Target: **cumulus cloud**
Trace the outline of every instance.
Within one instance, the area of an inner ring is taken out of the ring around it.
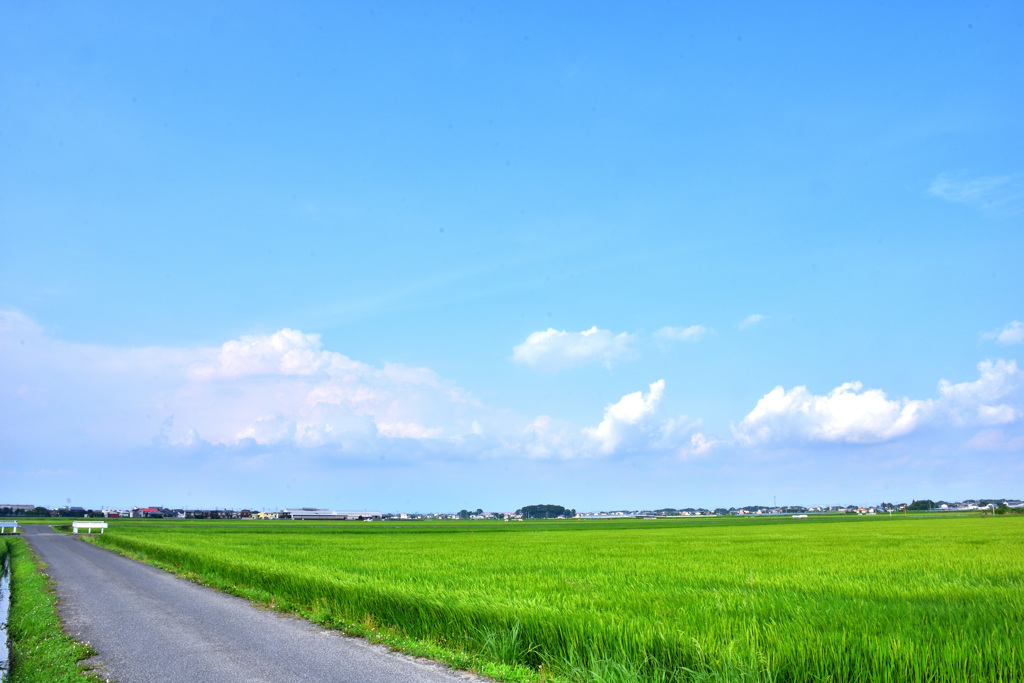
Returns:
[[[765,320],[768,316],[761,314],[752,314],[739,323],[739,329],[747,329],[755,326]]]
[[[522,364],[550,369],[561,369],[599,361],[609,367],[613,361],[634,357],[630,346],[633,336],[627,333],[614,334],[608,330],[600,330],[596,326],[582,332],[573,332],[559,331],[552,328],[530,334],[524,342],[513,349],[513,359]]]
[[[625,441],[645,427],[656,411],[665,389],[665,380],[659,380],[649,385],[649,391],[645,394],[639,391],[625,395],[617,402],[607,407],[604,414],[604,418],[596,428],[585,428],[584,433],[598,444],[601,452],[612,453]]]
[[[397,422],[393,423],[379,423],[376,425],[379,434],[391,438],[420,439],[430,439],[442,436],[443,430],[439,427],[428,428],[416,423]]]
[[[509,419],[484,406],[468,392],[429,369],[389,363],[376,367],[323,348],[319,335],[286,328],[268,335],[241,336],[214,348],[120,348],[85,345],[53,339],[27,317],[14,311],[0,312],[0,408],[18,408],[22,422],[0,425],[0,438],[29,443],[33,434],[48,433],[56,448],[95,441],[110,449],[141,447],[168,448],[217,445],[313,447],[332,445],[339,451],[370,453],[392,440],[419,441],[454,439],[490,428],[497,432]]]
[[[1002,345],[1012,345],[1024,343],[1024,324],[1016,320],[1011,322],[1003,328],[982,334],[982,339],[993,340]]]
[[[275,444],[285,441],[294,440],[296,436],[296,423],[281,414],[276,414],[259,417],[235,436],[236,441],[251,439],[262,445]]]
[[[865,444],[885,442],[907,435],[928,424],[949,423],[965,426],[1004,425],[1021,420],[1021,410],[1002,401],[1019,390],[1022,378],[1015,361],[986,361],[977,364],[981,377],[976,381],[954,384],[942,379],[939,384],[939,398],[922,400],[891,399],[880,389],[864,390],[860,382],[844,383],[825,395],[814,395],[803,385],[788,391],[779,385],[759,400],[755,408],[732,430],[737,442],[747,446],[774,443],[790,444],[827,443]]]
[[[939,404],[943,412],[957,425],[1000,425],[1018,421],[1021,416],[1020,410],[1008,404],[999,402],[1018,391],[1022,383],[1022,374],[1018,369],[1016,362],[999,359],[995,362],[986,359],[977,365],[980,375],[979,380],[954,384],[942,379],[939,384],[940,398]]]
[[[286,328],[270,335],[244,336],[224,343],[219,350],[213,363],[196,363],[190,370],[193,377],[199,379],[218,377],[240,377],[257,375],[308,376],[321,372],[336,374],[349,370],[358,370],[360,366],[341,354],[327,352],[321,349],[320,336]]]
[[[655,337],[660,339],[686,341],[698,341],[713,330],[703,325],[693,325],[684,328],[667,326],[660,329],[654,333]]]
[[[342,354],[322,349],[319,335],[284,329],[271,335],[242,337],[223,344],[212,362],[199,362],[190,367],[190,381],[181,393],[200,398],[200,403],[213,403],[216,397],[228,394],[234,398],[217,411],[215,420],[201,428],[214,442],[229,443],[251,438],[258,444],[292,443],[301,446],[319,446],[332,443],[366,448],[376,438],[421,440],[472,434],[480,403],[459,387],[426,368],[416,368],[390,363],[378,368],[352,359]],[[205,422],[202,415],[191,414],[192,421]],[[225,426],[240,423],[232,432]]]
[[[972,178],[961,177],[955,178],[945,175],[940,175],[932,182],[927,191],[932,196],[948,201],[969,205],[984,210],[1011,215],[1024,211],[1024,182],[1019,174],[997,176],[987,176]]]
[[[814,395],[803,385],[787,391],[781,386],[776,387],[762,398],[734,431],[737,441],[746,445],[769,442],[790,441],[868,443],[884,441],[906,434],[918,425],[921,415],[922,402],[904,400],[900,401],[889,400],[882,390],[861,391],[861,382],[843,384],[824,396]]]
[[[689,441],[696,422],[656,415],[665,384],[661,380],[608,406],[599,425],[588,428],[549,416],[526,416],[484,405],[465,389],[427,368],[388,363],[376,367],[325,348],[319,335],[286,328],[270,334],[240,336],[216,347],[132,349],[84,345],[53,339],[28,318],[16,313],[0,312],[0,409],[19,418],[0,422],[0,442],[37,447],[42,434],[49,450],[63,451],[88,444],[106,452],[126,452],[149,448],[207,458],[232,458],[239,462],[259,463],[264,454],[310,450],[339,457],[464,458],[517,457],[563,459],[602,455],[629,449],[663,452],[676,451]],[[557,334],[547,350],[567,355],[574,340],[595,348],[582,353],[604,359],[624,356],[629,336],[593,330],[563,339]]]

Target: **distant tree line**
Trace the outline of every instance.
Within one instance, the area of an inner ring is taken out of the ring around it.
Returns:
[[[0,507],[0,516],[7,517],[48,517],[53,516],[51,512],[48,508],[37,506],[31,510],[25,510],[21,508],[6,507]],[[63,510],[59,510],[56,516],[74,516],[69,510],[66,515]],[[77,514],[81,515],[83,513],[79,512]]]
[[[531,505],[525,506],[517,510],[515,514],[521,514],[524,519],[552,519],[562,516],[568,518],[576,517],[576,511],[559,505],[544,504],[542,505]]]

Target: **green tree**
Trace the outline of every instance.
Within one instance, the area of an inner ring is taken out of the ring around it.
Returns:
[[[566,508],[559,505],[546,504],[542,505],[528,505],[516,511],[522,515],[524,519],[551,519],[563,516],[568,518],[575,517],[575,510]]]

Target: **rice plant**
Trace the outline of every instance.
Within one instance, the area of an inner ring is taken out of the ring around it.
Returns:
[[[357,623],[367,619],[402,635],[471,652],[478,658],[541,670],[545,680],[592,681],[922,681],[1019,681],[1024,675],[1024,518],[915,518],[883,519],[578,521],[515,524],[439,522],[430,523],[172,522],[113,525],[97,542],[281,607],[319,614],[326,623]]]

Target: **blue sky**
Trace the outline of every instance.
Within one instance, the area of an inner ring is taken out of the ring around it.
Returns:
[[[372,508],[386,510],[509,509],[545,501],[582,509],[783,503],[819,504],[1024,495],[1024,119],[1023,8],[1015,3],[816,4],[538,3],[247,4],[5,4],[0,16],[0,500],[41,504]]]

